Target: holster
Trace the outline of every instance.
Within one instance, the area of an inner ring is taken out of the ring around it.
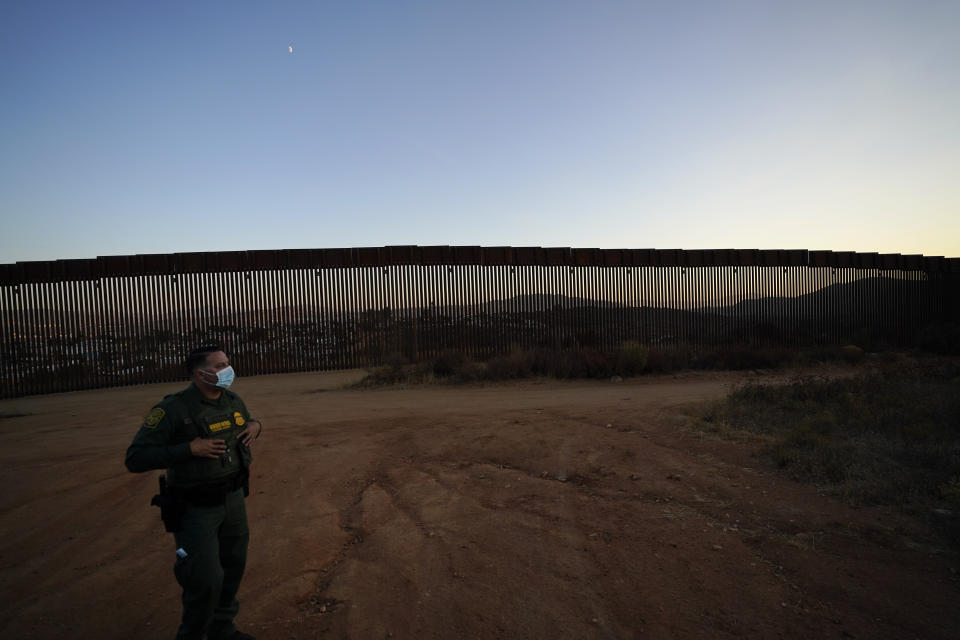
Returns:
[[[167,487],[165,475],[159,475],[159,487],[160,493],[153,497],[150,504],[159,507],[161,512],[161,519],[165,526],[166,531],[171,532],[175,532],[179,530],[187,505],[186,501],[176,495]]]

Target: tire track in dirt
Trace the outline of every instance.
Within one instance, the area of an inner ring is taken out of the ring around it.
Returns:
[[[906,544],[900,521],[883,510],[856,510],[782,477],[754,455],[758,443],[710,441],[692,430],[690,404],[721,397],[737,380],[759,376],[705,373],[614,382],[531,382],[487,386],[315,392],[317,374],[280,375],[238,381],[248,406],[268,422],[255,451],[254,494],[248,502],[252,535],[247,575],[241,590],[241,625],[265,640],[340,637],[496,638],[759,637],[952,637],[960,622],[955,558]],[[149,503],[156,477],[126,475],[121,456],[148,406],[176,387],[146,386],[1,402],[0,411],[35,414],[0,421],[0,432],[10,446],[0,452],[0,476],[14,489],[0,523],[10,535],[0,542],[0,577],[4,583],[0,632],[5,637],[136,637],[157,640],[171,636],[179,610],[178,592],[170,572],[172,544]],[[50,472],[62,460],[64,475]]]

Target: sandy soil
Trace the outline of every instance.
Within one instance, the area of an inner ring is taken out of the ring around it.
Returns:
[[[887,510],[855,509],[786,478],[756,454],[759,445],[700,437],[691,427],[696,404],[721,397],[743,374],[691,374],[612,382],[528,382],[486,386],[340,390],[357,373],[299,374],[240,379],[235,388],[267,426],[255,449],[254,486],[248,505],[252,538],[238,624],[261,639],[346,638],[955,638],[960,621],[957,557],[939,550],[908,523]],[[0,528],[0,638],[172,638],[179,616],[179,592],[173,576],[174,545],[149,503],[159,473],[129,474],[122,465],[124,450],[153,402],[182,386],[167,384],[0,401]]]

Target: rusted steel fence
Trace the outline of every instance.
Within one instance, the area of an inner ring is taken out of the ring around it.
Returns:
[[[480,360],[518,348],[618,348],[629,340],[653,347],[705,348],[715,345],[911,345],[922,330],[960,321],[960,259],[910,255],[794,250],[615,250],[525,247],[397,247],[260,251],[119,256],[0,265],[0,397],[183,379],[182,356],[197,344],[216,342],[225,346],[242,375],[373,366],[392,359],[425,360],[453,349]]]

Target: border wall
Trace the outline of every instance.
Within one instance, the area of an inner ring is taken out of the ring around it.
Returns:
[[[417,362],[453,349],[480,360],[518,348],[617,348],[628,340],[659,348],[731,345],[802,347],[816,345],[911,346],[925,328],[960,322],[960,259],[911,255],[797,250],[672,250],[451,246],[393,246],[377,248],[312,249],[113,256],[0,265],[0,397],[184,379],[182,356],[197,344],[222,343],[241,375],[377,366],[394,358]]]

